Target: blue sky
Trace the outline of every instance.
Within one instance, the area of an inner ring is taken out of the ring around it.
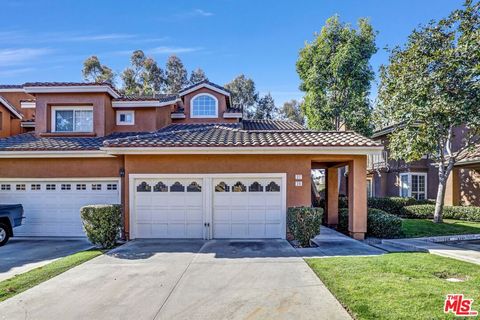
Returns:
[[[370,60],[374,69],[387,62],[388,56],[384,48],[403,44],[413,28],[432,19],[439,19],[463,4],[462,0],[320,0],[298,1],[260,0],[158,1],[69,0],[47,1],[3,0],[0,24],[0,84],[15,84],[30,81],[81,81],[82,62],[90,55],[97,55],[101,61],[119,73],[128,65],[130,53],[136,49],[141,49],[154,58],[163,66],[169,54],[177,54],[189,70],[199,67],[203,68],[211,81],[221,84],[228,82],[241,72],[254,79],[258,90],[263,94],[271,92],[278,105],[292,98],[302,98],[302,93],[298,90],[299,80],[294,67],[299,52],[306,41],[312,41],[314,32],[319,31],[328,17],[339,13],[341,20],[355,25],[359,17],[368,17],[378,33],[377,44],[380,51]],[[375,83],[371,91],[374,98],[376,89]]]

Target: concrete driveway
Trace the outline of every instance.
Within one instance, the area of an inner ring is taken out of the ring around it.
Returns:
[[[0,304],[0,319],[293,319],[350,319],[348,314],[291,246],[285,241],[218,241],[155,240],[151,241],[133,241],[109,253],[89,261]]]
[[[0,248],[0,281],[7,279],[16,275],[44,265],[49,263],[56,259],[60,258],[91,247],[86,239],[78,239],[78,240],[54,238],[50,239],[18,238],[12,238],[8,243]]]

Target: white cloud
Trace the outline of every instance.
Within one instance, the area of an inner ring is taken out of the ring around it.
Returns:
[[[52,50],[48,48],[14,48],[10,49],[0,49],[0,66],[10,66],[24,64],[42,56],[46,55],[52,52]]]
[[[145,51],[149,54],[172,54],[187,53],[194,52],[202,50],[202,48],[200,47],[177,47],[165,46],[162,46],[154,48]]]
[[[17,69],[12,69],[4,70],[0,70],[0,77],[11,77],[23,74],[29,72],[36,70],[33,68],[19,68]]]
[[[193,9],[192,15],[205,16],[205,17],[209,16],[213,16],[214,14],[211,12],[206,11],[201,9],[195,9],[194,11]]]
[[[113,33],[111,34],[97,34],[85,35],[69,36],[67,35],[63,37],[64,38],[59,40],[62,41],[78,41],[82,42],[97,41],[121,40],[130,39],[136,37],[135,35],[131,34],[123,34]]]

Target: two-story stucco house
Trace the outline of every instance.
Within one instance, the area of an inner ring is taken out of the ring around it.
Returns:
[[[206,80],[185,89],[177,95],[164,95],[152,97],[125,97],[107,83],[28,83],[14,88],[27,96],[22,98],[35,115],[33,131],[21,133],[0,140],[0,203],[22,203],[25,209],[26,221],[16,235],[35,236],[84,236],[78,210],[86,204],[121,203],[124,209],[124,233],[127,238],[286,238],[286,207],[311,205],[311,168],[325,168],[328,173],[328,223],[335,224],[338,218],[338,188],[337,167],[349,166],[350,235],[362,239],[366,231],[366,176],[367,156],[381,152],[382,145],[353,132],[331,132],[309,131],[292,121],[258,121],[242,119],[242,111],[231,107],[230,91]]]

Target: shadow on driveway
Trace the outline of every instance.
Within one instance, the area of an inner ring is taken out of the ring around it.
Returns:
[[[5,245],[0,248],[0,281],[7,279],[16,275],[47,264],[56,259],[67,256],[82,250],[88,249],[92,245],[85,239],[78,239],[44,238],[40,239],[28,238],[13,238]]]

